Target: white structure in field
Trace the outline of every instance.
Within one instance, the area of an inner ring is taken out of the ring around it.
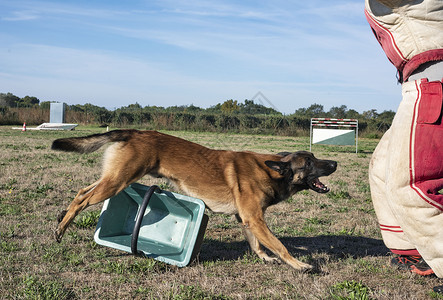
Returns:
[[[312,118],[310,126],[310,151],[312,148],[312,144],[339,145],[356,145],[356,154],[358,150],[358,120],[354,119],[343,119],[321,118]]]
[[[29,130],[74,130],[78,124],[65,123],[65,113],[66,103],[52,102],[50,105],[50,119],[49,123],[44,123],[36,127],[32,128],[26,128],[24,123],[24,126],[19,128],[13,126],[13,129],[20,129],[24,131]]]
[[[49,123],[65,123],[65,109],[66,105],[65,103],[55,102],[51,102],[50,105],[50,119]]]

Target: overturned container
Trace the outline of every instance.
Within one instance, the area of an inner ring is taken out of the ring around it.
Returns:
[[[133,183],[120,193],[105,201],[102,210],[96,229],[94,237],[95,243],[135,254],[142,254],[163,262],[183,267],[189,264],[199,252],[208,220],[208,216],[204,214],[205,206],[202,200],[195,198],[161,190],[156,186],[149,186]]]

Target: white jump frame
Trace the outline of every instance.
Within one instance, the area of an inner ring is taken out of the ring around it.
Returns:
[[[356,133],[355,135],[355,139],[356,153],[358,152],[358,120],[356,119],[346,119],[324,118],[311,118],[310,127],[310,151],[312,150],[313,130],[314,127],[321,127],[338,129],[341,128],[350,128],[354,129]]]

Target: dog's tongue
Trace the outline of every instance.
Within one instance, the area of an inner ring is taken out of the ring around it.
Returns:
[[[313,182],[313,185],[320,190],[321,190],[325,192],[329,191],[329,188],[321,182],[320,181],[317,177]]]

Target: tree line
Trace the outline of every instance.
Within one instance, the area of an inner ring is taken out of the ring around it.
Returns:
[[[142,106],[137,103],[111,110],[88,103],[84,104],[68,105],[65,114],[67,123],[73,123],[103,126],[123,127],[134,126],[148,129],[167,130],[182,130],[255,133],[290,135],[309,135],[310,119],[316,117],[358,119],[360,133],[369,137],[380,137],[390,126],[395,113],[389,110],[379,113],[374,109],[360,113],[344,105],[332,107],[326,112],[322,105],[315,103],[306,108],[297,108],[293,114],[285,115],[274,109],[247,99],[242,102],[230,99],[207,108],[202,108],[192,105],[186,105],[165,107],[157,106]],[[0,125],[16,125],[25,122],[30,125],[37,125],[49,121],[49,115],[50,101],[41,102],[37,97],[27,96],[21,98],[10,93],[0,93]]]

